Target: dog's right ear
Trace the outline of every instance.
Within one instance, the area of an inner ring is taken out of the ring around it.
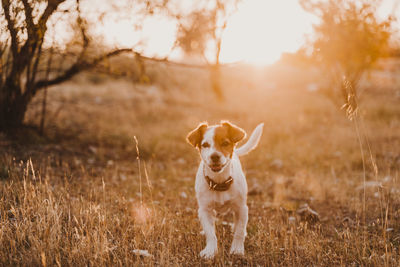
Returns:
[[[204,123],[200,123],[197,128],[192,131],[188,134],[186,139],[188,143],[195,147],[200,147],[200,144],[203,138],[203,134],[204,134],[208,126],[207,122],[202,122]]]

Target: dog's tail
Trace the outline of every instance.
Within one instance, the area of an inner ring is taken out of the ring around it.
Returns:
[[[235,153],[239,156],[245,155],[254,149],[255,149],[258,144],[262,134],[264,123],[260,123],[254,130],[251,135],[248,141],[243,145],[235,150]]]

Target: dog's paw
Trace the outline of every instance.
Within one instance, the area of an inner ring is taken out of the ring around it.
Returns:
[[[200,253],[200,256],[205,259],[213,259],[215,255],[217,252],[217,247],[215,246],[211,246],[207,245]]]
[[[233,242],[231,247],[230,250],[230,254],[240,255],[244,255],[244,244],[240,242]]]

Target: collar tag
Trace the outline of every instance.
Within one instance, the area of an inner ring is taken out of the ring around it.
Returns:
[[[230,176],[229,175],[228,179],[221,183],[217,183],[208,176],[205,176],[205,178],[209,186],[209,189],[213,191],[225,191],[229,190],[230,187],[233,182],[233,178]]]

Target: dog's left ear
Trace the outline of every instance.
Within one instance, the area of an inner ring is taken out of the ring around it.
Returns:
[[[221,124],[222,126],[227,128],[228,129],[229,139],[234,143],[236,143],[242,140],[246,136],[246,132],[244,130],[237,126],[227,121],[221,121]]]
[[[202,122],[204,123],[200,123],[197,128],[192,131],[188,134],[186,139],[188,143],[195,147],[200,147],[200,144],[203,138],[203,136],[208,126],[207,122]]]

